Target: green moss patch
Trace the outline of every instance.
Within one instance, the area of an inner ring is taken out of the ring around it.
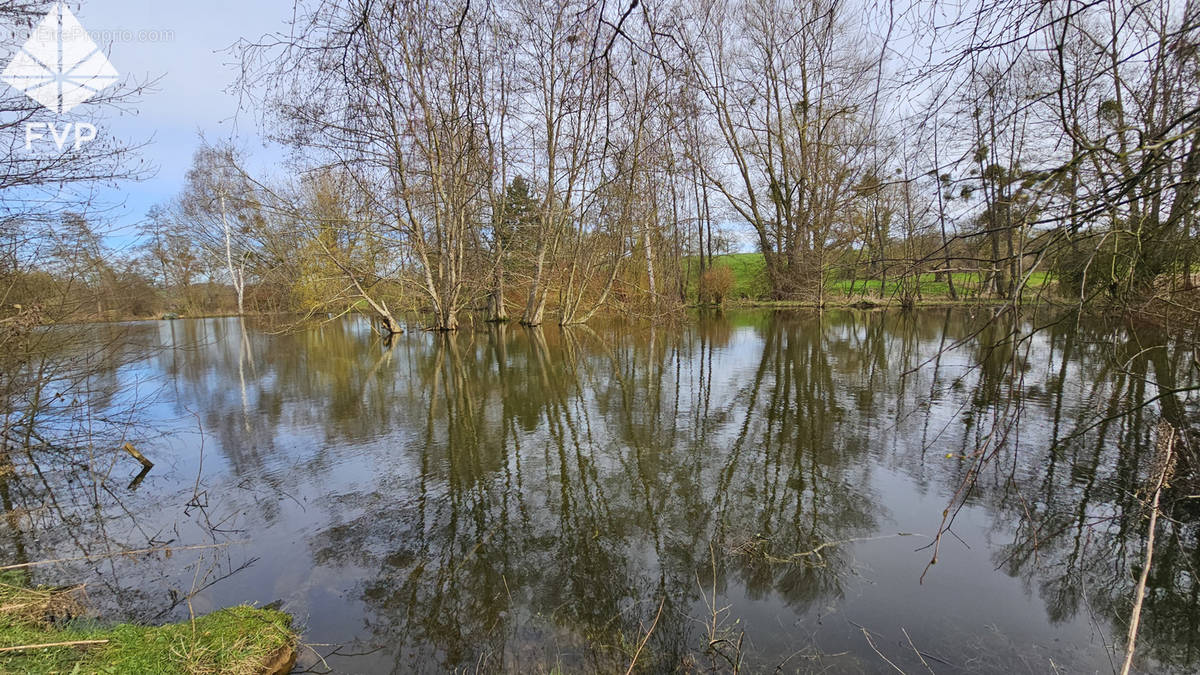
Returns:
[[[181,623],[158,626],[127,624],[108,626],[76,617],[80,607],[76,596],[79,589],[25,588],[10,577],[0,577],[0,673],[166,673],[256,675],[288,670],[298,638],[291,628],[291,617],[285,613],[246,606],[231,607]],[[28,648],[53,643],[79,643],[52,647]],[[2,651],[10,647],[24,647],[18,650]]]

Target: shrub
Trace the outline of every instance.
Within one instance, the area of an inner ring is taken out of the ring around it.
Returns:
[[[701,304],[706,304],[721,305],[732,289],[735,281],[733,271],[728,267],[721,265],[706,270],[700,275],[699,284],[699,300]]]

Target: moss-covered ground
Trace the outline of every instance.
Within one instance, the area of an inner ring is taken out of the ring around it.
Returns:
[[[244,606],[227,608],[180,623],[157,626],[129,624],[108,625],[79,616],[78,589],[56,589],[25,586],[23,575],[7,573],[0,575],[0,673],[50,674],[55,673],[165,673],[255,675],[273,672],[293,654],[298,639],[291,627],[291,617],[283,612]],[[53,643],[76,643],[52,647],[32,647]]]

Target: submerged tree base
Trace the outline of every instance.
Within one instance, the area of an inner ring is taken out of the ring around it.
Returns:
[[[161,626],[125,624],[107,626],[79,617],[82,608],[76,596],[82,587],[63,589],[25,587],[17,574],[0,576],[0,672],[48,673],[229,673],[237,675],[275,675],[289,672],[295,663],[298,638],[291,628],[291,616],[282,612],[245,606],[226,608],[192,620]]]

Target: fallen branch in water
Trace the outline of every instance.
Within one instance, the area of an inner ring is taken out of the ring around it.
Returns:
[[[825,548],[848,544],[892,539],[902,537],[924,537],[920,534],[902,532],[897,534],[854,538],[824,542],[810,550],[791,554],[786,557],[778,557],[765,554],[764,558],[770,562],[783,563],[793,562],[811,556],[816,556]]]
[[[895,670],[903,675],[904,675],[904,671],[901,669],[893,662],[884,655],[876,646],[872,640],[869,632],[866,628],[862,628],[863,634],[872,650],[878,655]]]
[[[61,647],[89,646],[93,645],[106,644],[110,641],[107,639],[101,639],[99,640],[84,640],[52,643],[34,644],[17,646],[0,648],[0,653],[7,653],[19,651],[28,651],[37,649]]]
[[[934,672],[925,659],[921,651],[917,649],[911,638],[904,627],[901,627],[901,630],[907,639],[908,643],[918,657],[922,664],[931,675],[934,675]]]
[[[1131,669],[1135,648],[1145,590],[1153,556],[1156,525],[1161,493],[1172,472],[1174,459],[1175,429],[1164,421],[1159,424],[1159,457],[1161,464],[1156,488],[1153,494],[1144,561],[1135,593],[1135,598],[1131,616],[1124,663],[1120,675],[1128,675]]]
[[[228,542],[216,544],[194,545],[174,547],[166,546],[143,549],[119,551],[108,553],[76,557],[47,560],[3,566],[0,566],[0,571],[5,571],[60,563],[86,561],[162,552],[171,553],[179,551],[185,551],[222,548],[235,544],[250,543],[244,540],[237,542]]]
[[[121,447],[141,464],[147,472],[151,468],[155,465],[140,452],[130,443],[127,442]]]

